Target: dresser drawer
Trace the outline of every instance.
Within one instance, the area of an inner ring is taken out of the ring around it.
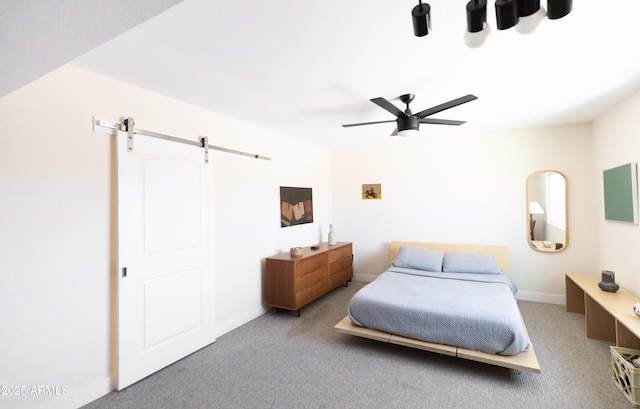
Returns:
[[[346,283],[353,278],[353,270],[352,266],[348,266],[348,267],[330,276],[330,288],[332,289]]]
[[[329,269],[329,274],[330,288],[332,289],[347,282],[353,278],[352,254],[348,254],[347,256],[341,259],[335,261],[330,264]]]
[[[341,246],[337,248],[332,248],[330,252],[329,253],[329,263],[332,263],[336,261],[344,258],[348,256],[351,257],[352,253],[352,244],[348,244],[348,245]]]
[[[295,278],[297,279],[305,276],[311,274],[315,274],[319,270],[326,270],[328,263],[328,259],[326,254],[319,254],[312,257],[308,257],[296,262],[295,265]]]
[[[329,280],[324,280],[311,287],[307,288],[302,291],[296,293],[295,297],[296,305],[299,308],[310,302],[323,295],[329,291]]]
[[[348,256],[336,261],[332,262],[330,265],[329,272],[330,270],[330,276],[332,276],[336,274],[338,274],[342,271],[347,269],[351,269],[352,265],[352,256],[349,254]]]
[[[298,292],[307,288],[313,287],[319,283],[323,282],[328,280],[328,275],[326,267],[322,267],[318,269],[311,271],[304,275],[295,278],[295,291]]]

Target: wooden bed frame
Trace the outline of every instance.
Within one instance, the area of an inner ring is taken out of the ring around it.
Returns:
[[[352,335],[442,354],[471,360],[513,369],[540,373],[541,369],[533,347],[526,352],[511,356],[495,355],[447,345],[431,343],[353,325],[348,315],[334,327],[340,332]],[[405,242],[391,242],[390,257],[390,264],[395,258],[400,246],[408,246],[440,251],[447,253],[471,253],[492,254],[495,258],[497,263],[505,273],[510,273],[509,248],[505,246],[476,245],[433,243]]]

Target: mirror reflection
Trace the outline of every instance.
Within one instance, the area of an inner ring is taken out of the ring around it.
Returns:
[[[558,252],[564,250],[568,244],[568,235],[567,186],[566,176],[557,171],[539,171],[530,175],[527,182],[528,224],[528,243],[534,250],[546,252]]]

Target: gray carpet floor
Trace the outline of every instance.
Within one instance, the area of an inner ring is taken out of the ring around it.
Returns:
[[[634,408],[611,381],[609,342],[586,339],[584,315],[566,312],[564,306],[519,301],[520,307],[542,369],[542,374],[513,370],[341,334],[332,327],[346,315],[347,303],[354,293],[365,284],[355,282],[346,287],[340,287],[304,308],[299,318],[293,313],[272,311],[222,336],[214,343],[120,392],[113,392],[87,405],[84,409],[237,408],[507,408],[598,408]]]

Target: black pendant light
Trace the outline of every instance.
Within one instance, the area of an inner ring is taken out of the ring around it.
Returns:
[[[427,35],[431,27],[430,16],[430,5],[427,3],[423,4],[421,0],[419,0],[419,4],[413,8],[412,13],[413,24],[414,32],[415,36],[421,37]]]
[[[540,0],[517,0],[517,8],[519,17],[524,17],[529,16],[533,14],[539,10],[540,6]]]
[[[558,19],[563,17],[570,13],[572,6],[572,0],[548,0],[547,5],[547,17],[550,19]]]
[[[498,30],[506,30],[517,25],[516,30],[522,34],[527,34],[533,32],[546,15],[550,19],[559,19],[569,14],[572,9],[572,0],[547,0],[547,12],[540,6],[541,0],[495,0],[496,25]],[[465,43],[471,47],[479,47],[487,37],[490,27],[487,23],[487,0],[468,0],[466,6],[467,28],[465,35]],[[419,4],[412,9],[412,17],[414,34],[419,37],[426,36],[431,29],[430,5],[419,0]]]
[[[497,28],[500,30],[508,29],[514,26],[518,23],[519,19],[516,1],[514,0],[496,0],[495,4]]]
[[[486,0],[471,0],[466,4],[467,24],[467,32],[474,33],[482,31],[486,22]]]

